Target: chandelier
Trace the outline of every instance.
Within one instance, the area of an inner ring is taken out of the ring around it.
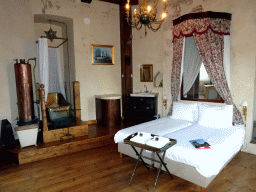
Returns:
[[[135,8],[133,16],[134,20],[133,22],[130,18],[130,0],[127,0],[126,8],[126,12],[127,16],[126,18],[129,25],[139,30],[141,29],[144,24],[145,28],[145,38],[147,34],[147,28],[151,29],[154,32],[158,31],[160,28],[167,15],[166,4],[166,0],[163,0],[163,11],[161,20],[157,20],[157,8],[158,0],[154,0],[154,5],[153,10],[150,5],[147,4],[147,0],[144,0],[144,2],[142,5],[142,0],[139,0],[139,9],[141,10],[137,11]],[[154,24],[154,28],[153,26]]]

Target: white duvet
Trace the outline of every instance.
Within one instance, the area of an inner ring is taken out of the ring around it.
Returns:
[[[205,177],[210,177],[219,173],[222,168],[230,159],[233,155],[239,151],[244,143],[245,129],[241,126],[233,126],[229,128],[211,128],[203,126],[193,122],[167,117],[152,121],[121,130],[117,132],[114,138],[116,143],[121,142],[127,137],[133,133],[142,131],[178,140],[177,141],[177,144],[170,148],[166,152],[166,158],[192,166],[196,168],[199,173]],[[197,139],[204,139],[211,145],[211,149],[195,149],[189,140],[194,140]]]
[[[165,137],[172,138],[177,140],[177,144],[170,148],[166,152],[166,157],[172,160],[176,161],[195,167],[199,173],[205,177],[210,177],[219,173],[222,168],[230,159],[233,155],[239,151],[244,143],[244,139],[245,131],[242,126],[233,126],[229,128],[222,128],[224,129],[217,128],[213,128],[205,127],[197,124],[181,130],[170,134],[165,135]],[[189,141],[195,139],[203,139],[209,143],[211,149],[195,149]]]
[[[190,121],[183,120],[171,118],[169,116],[167,117],[166,117],[151,121],[141,124],[137,125],[124,129],[120,130],[115,134],[114,139],[115,143],[121,142],[130,135],[137,132],[145,132],[158,135],[161,136],[174,132],[189,126],[193,125],[194,123]]]

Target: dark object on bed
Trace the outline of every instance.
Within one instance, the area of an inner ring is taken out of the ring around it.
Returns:
[[[188,141],[197,149],[198,148],[205,148],[206,146],[208,149],[210,145],[204,140],[202,139],[198,139],[196,140],[192,140]]]

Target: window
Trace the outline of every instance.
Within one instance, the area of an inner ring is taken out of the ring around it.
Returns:
[[[198,101],[217,102],[224,102],[223,100],[217,92],[208,75],[202,62],[196,47],[193,36],[189,37],[185,37],[185,45],[184,49],[182,77],[181,94],[181,99],[184,100],[194,100]]]
[[[203,64],[202,62],[200,69],[200,71],[196,78],[196,79],[193,84],[189,91],[188,90],[187,94],[184,94],[183,84],[182,82],[181,91],[181,99],[184,100],[194,100],[198,101],[215,102],[220,102],[220,103],[224,102],[223,100],[217,92],[214,87],[207,73]]]

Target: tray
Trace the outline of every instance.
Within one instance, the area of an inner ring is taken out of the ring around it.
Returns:
[[[170,143],[169,141],[164,147],[160,148],[153,147],[148,145],[135,142],[129,140],[131,139],[137,135],[139,133],[137,132],[135,133],[134,133],[129,136],[125,139],[124,138],[124,143],[127,144],[128,144],[141,148],[151,151],[159,153],[166,151],[167,149],[171,147],[177,143],[177,140],[169,138]],[[159,135],[151,134],[152,138],[153,136],[157,136]]]

